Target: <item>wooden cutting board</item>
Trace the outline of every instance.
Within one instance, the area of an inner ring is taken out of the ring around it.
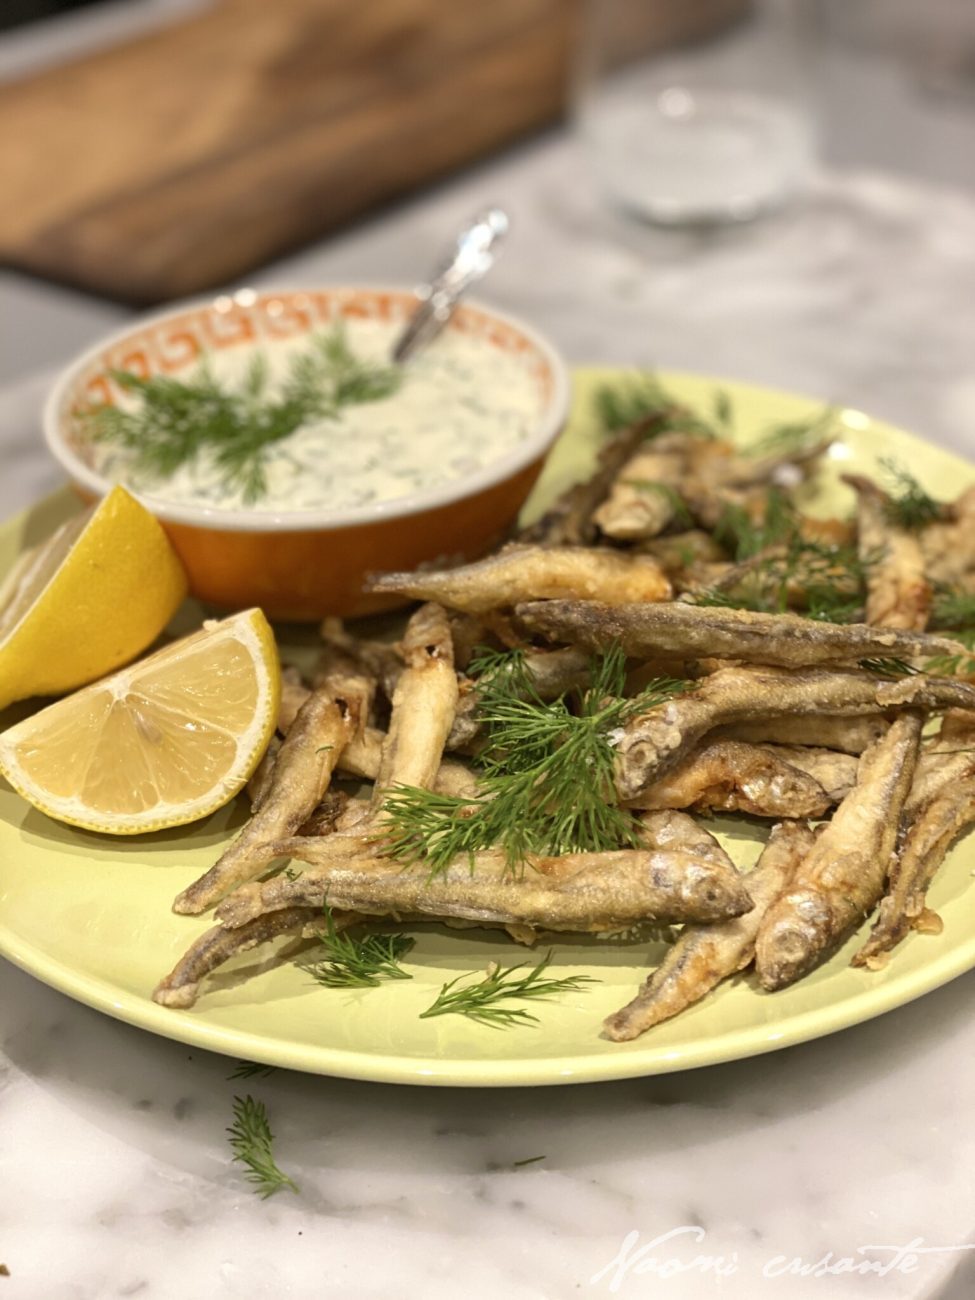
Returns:
[[[418,0],[213,0],[212,7],[170,27],[0,88],[0,262],[139,305],[192,294],[242,277],[258,265],[551,120],[564,104],[572,49],[591,50],[597,25],[608,37],[600,0]],[[629,0],[615,12],[620,26],[606,53],[620,59],[713,32],[747,12],[752,0],[697,0],[686,8],[667,0]],[[583,7],[594,27],[579,21]]]
[[[211,9],[166,29],[0,88],[0,259],[10,265],[140,305],[189,294],[232,280],[272,257],[494,148],[556,116],[562,102],[574,0],[218,0]]]

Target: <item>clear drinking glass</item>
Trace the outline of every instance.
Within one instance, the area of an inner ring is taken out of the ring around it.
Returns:
[[[574,102],[577,124],[597,178],[612,200],[647,221],[671,225],[746,220],[787,200],[800,189],[816,160],[815,132],[805,66],[803,15],[789,0],[589,0],[580,27]]]

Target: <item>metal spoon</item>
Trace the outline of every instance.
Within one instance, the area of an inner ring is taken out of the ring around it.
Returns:
[[[392,351],[392,360],[402,365],[437,336],[449,320],[461,296],[487,273],[495,261],[499,247],[509,228],[509,217],[501,208],[493,207],[480,213],[458,236],[454,250],[429,283],[416,288],[419,305],[407,322]]]

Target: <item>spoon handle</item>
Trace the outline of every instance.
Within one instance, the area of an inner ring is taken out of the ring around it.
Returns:
[[[481,279],[491,267],[509,227],[508,215],[500,208],[493,207],[480,212],[459,235],[454,250],[429,283],[418,287],[419,306],[407,322],[392,351],[392,360],[401,365],[439,334],[450,318],[459,300],[469,287]]]

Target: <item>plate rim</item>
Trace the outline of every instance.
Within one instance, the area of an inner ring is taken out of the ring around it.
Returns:
[[[621,1080],[728,1063],[796,1045],[848,1029],[908,1004],[975,968],[975,934],[955,941],[921,965],[833,1002],[792,1013],[782,1024],[754,1024],[698,1038],[680,1046],[654,1047],[644,1037],[608,1053],[543,1057],[443,1058],[360,1051],[322,1045],[311,1046],[200,1019],[192,1012],[160,1007],[150,999],[73,968],[20,937],[0,916],[0,956],[56,991],[113,1018],[168,1039],[216,1053],[309,1073],[371,1082],[420,1086],[492,1087],[532,1087]],[[823,404],[821,398],[747,381],[689,371],[660,370],[661,382],[686,382],[744,390],[768,398]],[[866,416],[873,431],[903,435],[960,464],[968,463],[958,453],[878,417],[843,406]],[[606,376],[634,373],[632,369],[607,364],[572,367],[573,387]],[[71,493],[66,486],[29,504],[25,510],[0,522],[0,528],[14,527],[26,513]]]
[[[122,1022],[169,1039],[226,1056],[322,1076],[401,1085],[477,1087],[525,1087],[613,1081],[695,1069],[747,1059],[837,1033],[889,1013],[941,987],[975,968],[975,936],[952,946],[922,968],[925,979],[912,972],[831,1004],[828,1008],[816,1007],[789,1016],[785,1032],[754,1026],[700,1039],[686,1046],[666,1049],[620,1044],[620,1053],[537,1058],[461,1059],[362,1053],[324,1045],[313,1048],[193,1018],[193,1012],[160,1007],[148,998],[115,989],[106,981],[79,974],[58,960],[40,953],[40,970],[31,965],[28,954],[39,951],[0,924],[0,955],[28,974],[71,999]],[[907,983],[912,990],[904,997],[900,988]]]

